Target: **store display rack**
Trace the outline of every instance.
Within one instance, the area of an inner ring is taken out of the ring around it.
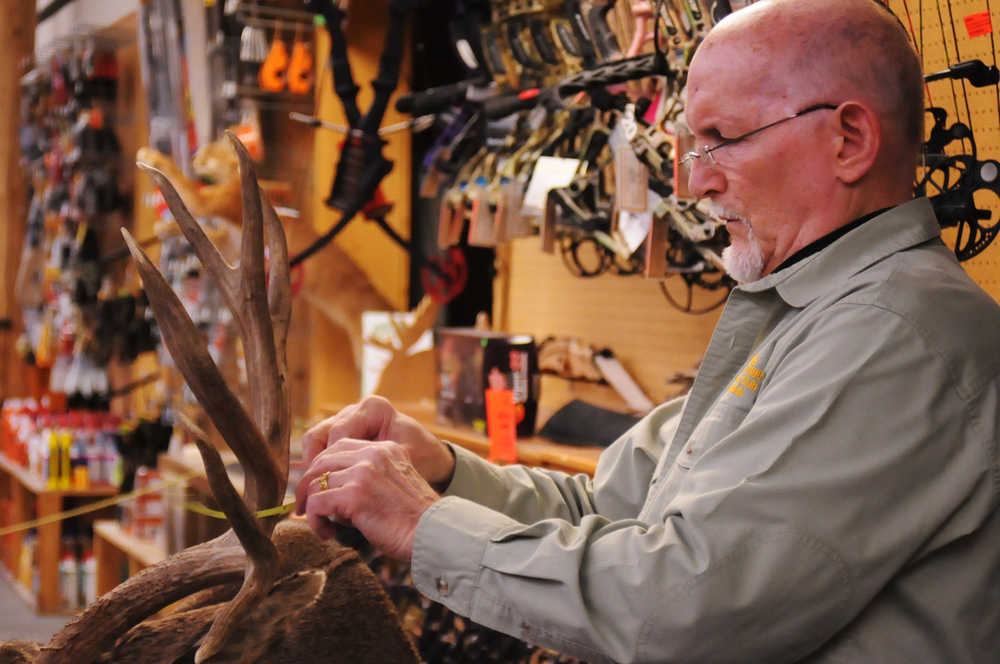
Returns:
[[[8,507],[0,516],[0,527],[46,518],[63,511],[65,499],[97,500],[118,494],[118,488],[110,485],[97,485],[80,489],[51,489],[44,479],[0,455],[0,498]],[[13,576],[12,583],[39,613],[54,614],[62,612],[59,584],[59,565],[62,534],[62,520],[37,525],[37,547],[35,556],[38,574],[37,594],[17,580],[25,532],[17,532],[4,535],[0,541],[0,559],[6,572]]]

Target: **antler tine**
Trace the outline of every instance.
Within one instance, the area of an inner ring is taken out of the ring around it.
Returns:
[[[256,510],[265,505],[274,506],[283,495],[288,472],[280,474],[278,464],[262,436],[239,400],[230,390],[208,352],[201,333],[190,319],[184,307],[162,275],[152,263],[127,230],[123,228],[122,233],[142,278],[144,287],[160,328],[163,339],[172,357],[192,390],[222,436],[233,450],[246,472],[245,498]],[[268,534],[274,525],[264,526]]]
[[[229,479],[219,452],[198,437],[196,443],[204,461],[212,492],[229,521],[251,562],[242,586],[236,596],[221,609],[195,655],[196,664],[208,660],[225,646],[233,630],[255,607],[268,592],[279,576],[279,555],[275,546],[259,526],[256,518],[245,505]]]
[[[264,208],[261,195],[249,154],[236,136],[226,132],[239,160],[242,191],[243,221],[240,269],[241,274],[239,294],[242,306],[243,338],[249,381],[251,407],[261,432],[277,459],[282,472],[282,491],[287,480],[287,463],[290,428],[288,424],[288,400],[283,361],[279,364],[279,354],[271,318],[271,307],[277,304],[268,302],[264,258]],[[276,244],[276,236],[284,232],[268,223],[271,228],[272,245]],[[285,259],[272,261],[282,265],[287,262],[287,250]],[[279,268],[279,275],[283,268],[287,281],[287,267]]]
[[[287,339],[291,318],[292,298],[286,237],[280,220],[272,205],[261,195],[264,216],[265,228],[270,258],[270,275],[268,283],[268,298],[279,380],[278,396],[275,400],[274,416],[278,419],[274,438],[268,441],[281,467],[287,469],[291,431],[291,406],[287,378],[288,374],[286,356]]]
[[[238,283],[238,274],[236,269],[229,265],[189,211],[181,196],[168,178],[161,171],[139,160],[136,165],[148,174],[160,190],[178,225],[192,246],[203,266],[219,284],[229,309],[238,309],[240,304],[236,298]]]
[[[274,208],[262,194],[262,205],[264,213],[264,220],[270,258],[270,275],[268,283],[268,298],[273,325],[275,346],[278,350],[278,360],[283,362],[287,339],[291,315],[291,296],[290,273],[286,238],[282,224]]]

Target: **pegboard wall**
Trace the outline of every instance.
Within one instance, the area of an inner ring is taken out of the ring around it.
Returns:
[[[496,299],[502,310],[494,310],[495,321],[501,328],[513,332],[534,334],[540,340],[549,335],[572,336],[598,347],[610,347],[650,398],[661,402],[681,389],[672,379],[676,374],[691,371],[703,355],[720,310],[699,316],[680,313],[667,304],[655,281],[634,277],[605,276],[595,279],[580,279],[570,275],[556,256],[541,253],[536,237],[514,242],[508,252],[498,255],[501,278]],[[957,62],[979,59],[988,65],[996,64],[996,28],[1000,26],[1000,0],[888,0],[888,5],[910,33],[921,56],[925,73],[940,71]],[[927,85],[927,104],[945,108],[949,125],[958,120],[972,128],[979,159],[1000,159],[1000,92],[996,86],[977,88],[957,82],[939,81]],[[547,377],[542,388],[543,408],[549,412],[574,397],[613,407],[622,405],[610,390]],[[1000,301],[1000,239],[982,253],[963,264],[972,277]],[[991,223],[1000,220],[1000,200],[990,192],[976,196],[977,206],[994,212]],[[700,305],[710,302],[718,294],[701,292],[698,296]],[[944,230],[945,242],[954,245],[954,230]],[[961,149],[956,142],[947,151],[957,154]],[[993,14],[991,4],[999,11]]]
[[[1000,26],[1000,0],[888,0],[887,5],[899,18],[911,36],[920,56],[925,74],[941,71],[958,62],[978,59],[989,65],[997,65],[997,45],[1000,41],[997,31]],[[977,88],[964,81],[941,80],[928,83],[925,88],[925,105],[944,108],[948,114],[948,123],[961,122],[971,129],[977,148],[977,159],[1000,159],[1000,88],[993,86]],[[1000,300],[1000,241],[996,241],[980,254],[963,264],[970,275],[996,299]],[[992,210],[992,218],[983,225],[1000,222],[1000,199],[991,192],[976,194],[977,207]],[[955,233],[953,229],[946,229],[943,234],[946,242],[953,245]],[[956,155],[961,149],[956,141],[946,151]]]

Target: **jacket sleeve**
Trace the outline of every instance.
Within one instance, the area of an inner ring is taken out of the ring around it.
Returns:
[[[697,458],[656,470],[652,484],[680,472],[677,491],[665,502],[635,510],[639,493],[655,495],[634,458],[649,442],[619,441],[599,468],[587,510],[521,524],[514,509],[508,512],[450,495],[424,513],[417,530],[411,570],[418,590],[478,623],[592,662],[791,662],[811,653],[857,615],[960,506],[970,503],[986,508],[992,499],[985,445],[966,443],[973,397],[956,389],[949,367],[908,323],[891,313],[872,307],[820,316],[811,332],[790,344],[770,372],[752,409],[735,429],[700,451]],[[604,484],[610,488],[608,512],[600,504]],[[858,344],[858,330],[866,331],[865,346]]]
[[[594,480],[584,474],[571,475],[563,472],[519,465],[497,466],[452,443],[456,461],[453,477],[445,495],[465,498],[523,523],[530,523],[547,518],[556,518],[575,524],[586,515],[597,513],[624,518],[635,517],[644,502],[646,490],[665,442],[670,440],[684,402],[683,396],[660,406],[624,434],[601,454]]]

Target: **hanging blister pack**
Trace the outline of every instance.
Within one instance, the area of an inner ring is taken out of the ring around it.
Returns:
[[[479,177],[474,186],[466,195],[471,204],[469,212],[469,221],[468,242],[469,246],[491,247],[496,245],[495,230],[496,223],[494,217],[496,204],[492,201],[496,191],[487,181],[485,177]]]
[[[649,176],[648,169],[638,158],[630,142],[639,130],[635,118],[635,105],[629,102],[622,117],[616,124],[609,137],[608,142],[613,154],[615,183],[614,206],[616,210],[637,213],[644,212],[648,209],[647,198]]]

